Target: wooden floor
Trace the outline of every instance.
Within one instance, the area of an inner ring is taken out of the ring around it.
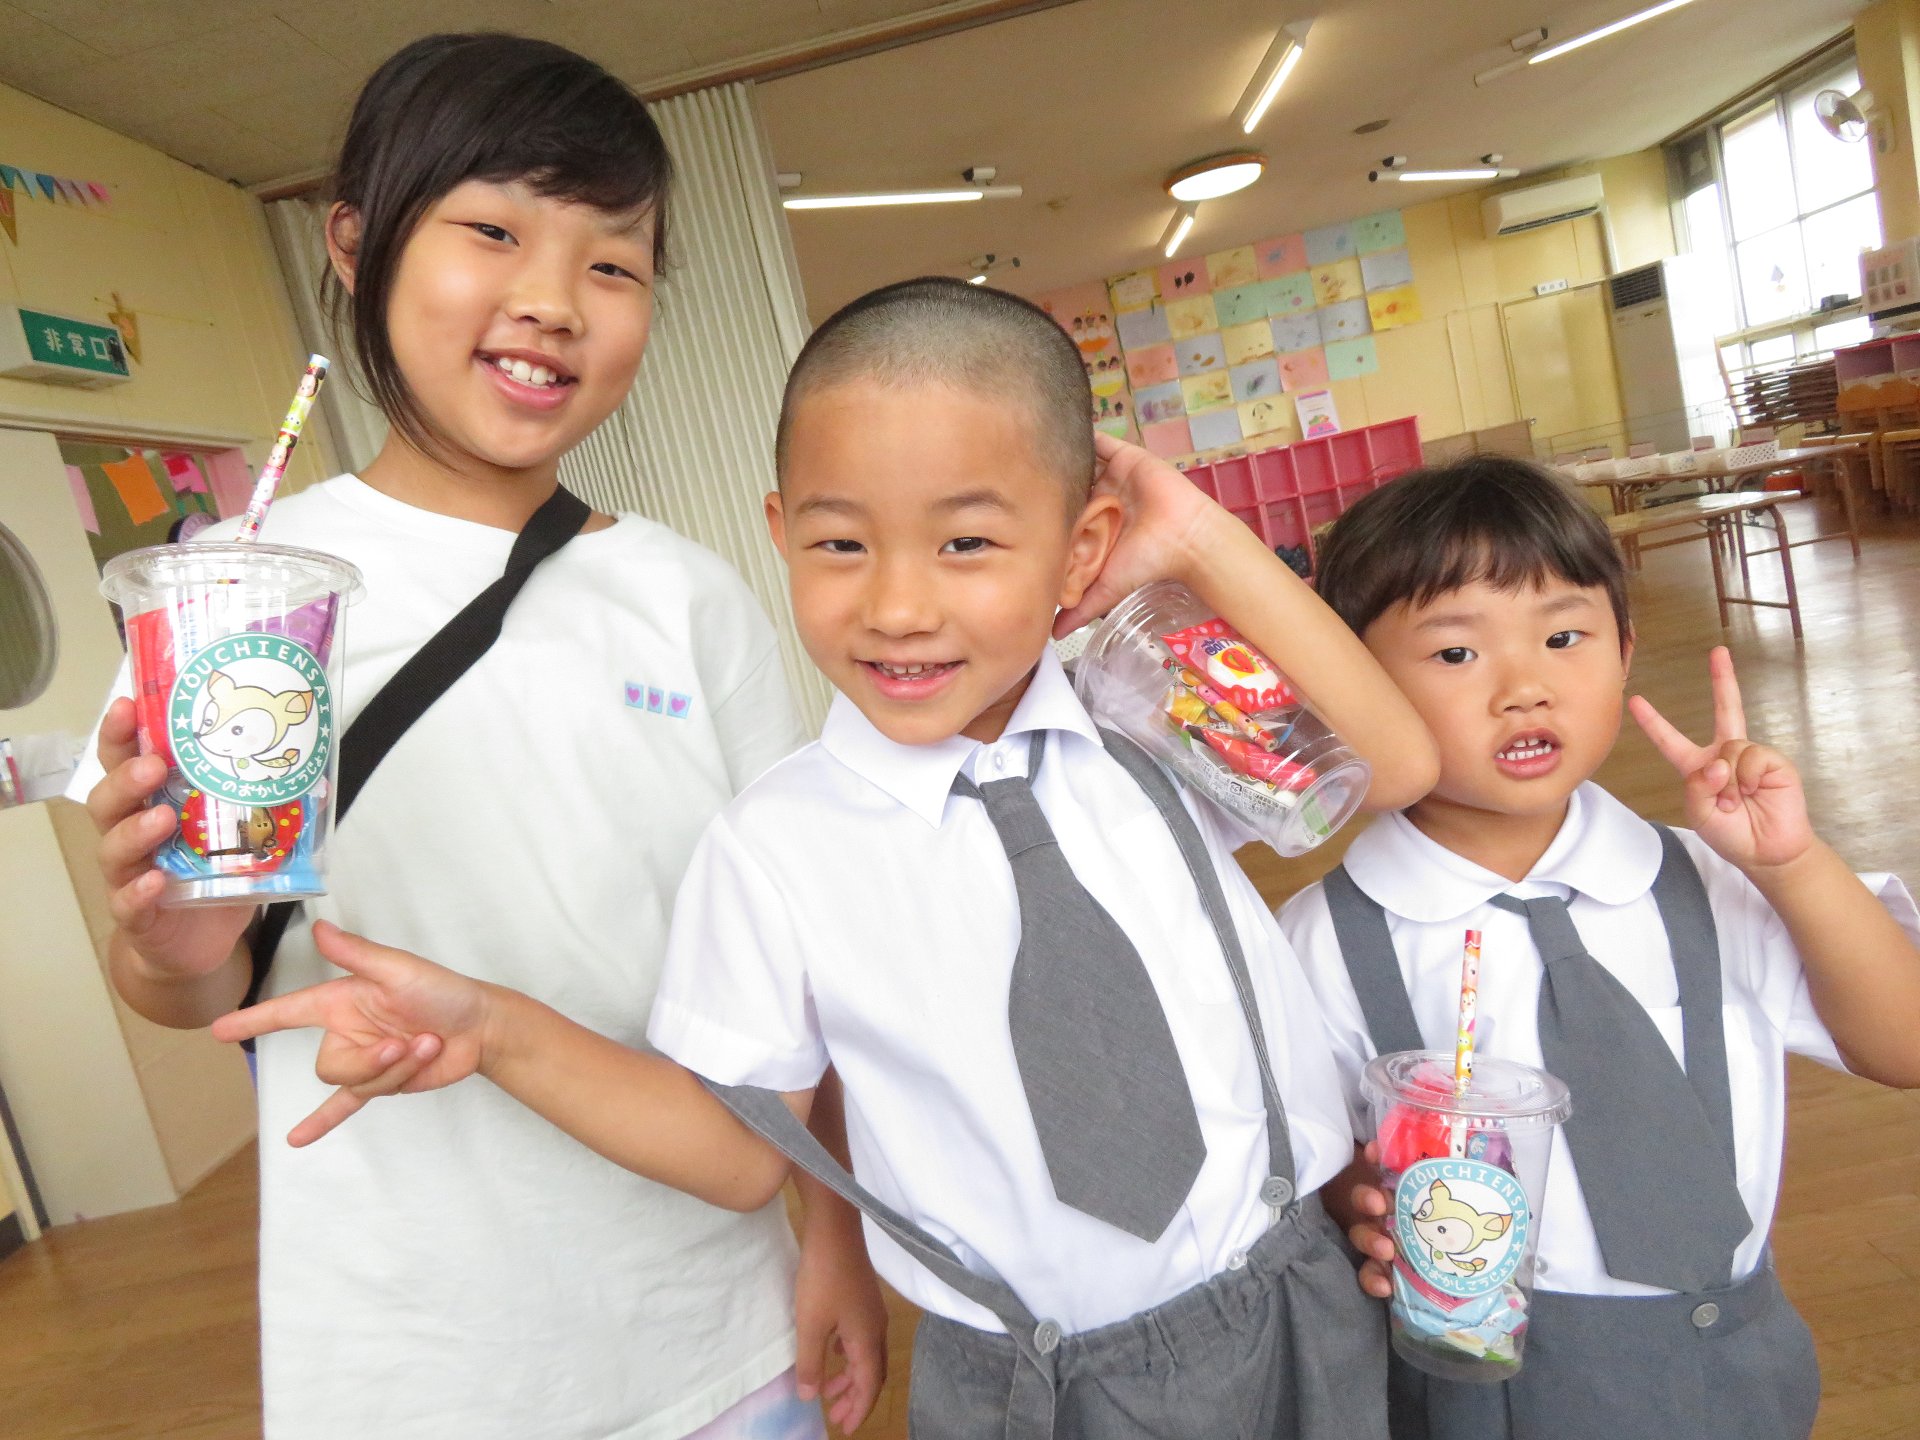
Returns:
[[[247,1150],[177,1206],[65,1228],[0,1265],[0,1436],[7,1440],[242,1440],[259,1434],[253,1285],[254,1153]],[[1856,568],[1842,544],[1796,550],[1807,627],[1804,645],[1795,646],[1784,612],[1736,610],[1730,632],[1753,734],[1784,750],[1802,766],[1822,833],[1859,868],[1884,868],[1920,879],[1920,585],[1920,523],[1878,523]],[[1791,1126],[1776,1251],[1786,1286],[1816,1334],[1827,1387],[1818,1440],[1913,1440],[1920,1428],[1920,1099],[1796,1062],[1791,1071]],[[1634,592],[1642,643],[1633,679],[1682,728],[1704,732],[1709,711],[1704,655],[1720,638],[1703,551],[1696,545],[1650,554]],[[1677,822],[1679,792],[1670,772],[1631,724],[1600,781],[1648,816]],[[904,1304],[893,1307],[893,1380],[863,1435],[889,1440],[905,1436],[905,1381],[914,1317]],[[1291,862],[1248,851],[1249,868],[1264,894],[1277,902],[1336,863],[1339,843]],[[1754,563],[1760,592],[1779,598],[1771,560]],[[1798,534],[1810,533],[1810,506],[1795,506],[1789,521]]]

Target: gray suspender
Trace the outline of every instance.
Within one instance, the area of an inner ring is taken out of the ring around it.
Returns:
[[[940,1240],[869,1192],[805,1129],[777,1092],[702,1081],[741,1121],[802,1169],[856,1207],[940,1281],[997,1316],[1027,1362],[1017,1366],[1009,1406],[1009,1433],[1050,1434],[1057,1382],[1056,1353],[1062,1332],[1052,1321],[1040,1322],[1005,1282],[968,1270]],[[1105,729],[1100,732],[1107,751],[1141,786],[1169,826],[1195,884],[1225,957],[1253,1044],[1267,1111],[1271,1195],[1281,1193],[1274,1180],[1284,1181],[1284,1195],[1293,1197],[1295,1175],[1288,1127],[1246,961],[1222,885],[1200,831],[1169,778],[1135,742]]]
[[[1426,1049],[1399,965],[1384,909],[1359,889],[1343,864],[1324,877],[1323,888],[1334,930],[1377,1054]]]

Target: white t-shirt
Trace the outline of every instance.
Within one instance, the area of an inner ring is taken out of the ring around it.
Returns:
[[[268,1440],[664,1440],[693,1430],[793,1363],[792,1240],[779,1203],[741,1217],[648,1182],[598,1157],[484,1081],[378,1102],[311,1149],[289,1150],[285,1132],[328,1093],[312,1073],[320,1034],[305,1030],[260,1041],[263,1362]],[[576,537],[537,570],[509,609],[501,638],[404,736],[370,779],[332,841],[329,896],[310,904],[282,941],[267,988],[278,994],[337,975],[310,945],[312,915],[537,997],[599,1032],[642,1047],[675,893],[698,835],[739,788],[802,741],[773,632],[742,580],[718,557],[653,522],[624,515],[612,527]],[[347,612],[342,727],[427,637],[503,571],[511,533],[407,506],[347,475],[276,502],[261,538],[339,554],[363,570],[367,597]],[[647,689],[689,697],[682,714],[646,709]],[[99,773],[93,765],[74,784],[82,796]]]
[[[1076,1333],[1149,1309],[1221,1272],[1272,1223],[1258,1193],[1270,1170],[1264,1104],[1250,1036],[1217,940],[1172,834],[1145,792],[1107,752],[1050,649],[1000,741],[985,746],[961,736],[923,747],[890,742],[844,697],[837,698],[820,740],[769,771],[726,810],[704,837],[683,885],[649,1037],[662,1052],[718,1082],[794,1091],[812,1087],[830,1060],[843,1080],[854,1173],[875,1194],[948,1244],[970,1268],[1002,1277],[1034,1313]],[[1049,732],[1034,793],[1078,879],[1133,940],[1156,987],[1193,1095],[1208,1155],[1185,1205],[1158,1242],[1146,1242],[1062,1204],[1053,1195],[1012,1051],[1005,1009],[1020,927],[1011,865],[981,802],[949,795],[962,769],[984,781],[1025,772],[1032,731]],[[1299,1192],[1315,1190],[1352,1159],[1352,1135],[1315,999],[1269,912],[1231,857],[1247,837],[1208,802],[1185,797],[1215,862],[1244,949],[1288,1117]],[[986,1330],[1003,1328],[990,1313],[943,1285],[870,1224],[866,1232],[876,1268],[901,1292],[928,1310]]]
[[[1641,1002],[1682,1064],[1683,1030],[1671,950],[1651,889],[1663,856],[1655,828],[1590,781],[1575,792],[1559,834],[1523,882],[1510,882],[1436,843],[1400,814],[1379,817],[1350,847],[1344,862],[1358,889],[1382,905],[1423,1039],[1430,1048],[1451,1050],[1456,1029],[1462,939],[1468,927],[1483,932],[1475,1048],[1481,1053],[1542,1066],[1537,1017],[1542,967],[1525,918],[1487,903],[1494,894],[1562,898],[1591,954]],[[1715,922],[1722,965],[1723,1014],[1738,1182],[1755,1227],[1735,1255],[1734,1275],[1743,1278],[1761,1262],[1777,1199],[1786,1122],[1785,1055],[1792,1052],[1844,1069],[1830,1036],[1814,1010],[1797,950],[1781,919],[1743,874],[1690,831],[1675,831],[1701,873]],[[1375,1052],[1331,924],[1323,887],[1316,883],[1284,905],[1279,917],[1320,998],[1360,1134],[1374,1131],[1359,1089],[1360,1072]],[[1539,1239],[1537,1285],[1571,1293],[1646,1296],[1668,1292],[1607,1274],[1564,1131],[1553,1142]],[[1886,875],[1861,876],[1910,934],[1920,933],[1920,916],[1901,881]]]

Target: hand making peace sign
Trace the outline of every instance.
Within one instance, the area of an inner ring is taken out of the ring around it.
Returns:
[[[1745,871],[1780,866],[1802,857],[1814,842],[1801,780],[1793,764],[1775,750],[1749,741],[1735,669],[1726,646],[1714,647],[1709,659],[1714,707],[1714,736],[1708,744],[1697,745],[1665,719],[1643,696],[1631,697],[1627,708],[1652,742],[1684,778],[1686,821],[1716,852]]]

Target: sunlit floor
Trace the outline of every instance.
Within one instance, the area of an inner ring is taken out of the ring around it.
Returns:
[[[64,1228],[0,1266],[0,1436],[10,1440],[239,1440],[259,1434],[254,1298],[255,1158],[250,1147],[176,1206]],[[1843,543],[1796,549],[1807,636],[1797,647],[1783,612],[1736,610],[1728,637],[1740,668],[1752,734],[1784,750],[1802,766],[1821,832],[1860,869],[1885,868],[1920,881],[1920,522],[1876,522],[1856,567]],[[1775,1248],[1786,1286],[1815,1332],[1826,1378],[1820,1440],[1909,1440],[1920,1432],[1920,1195],[1920,1093],[1891,1092],[1796,1061],[1791,1074],[1791,1134]],[[1709,710],[1704,655],[1720,638],[1703,550],[1697,544],[1650,554],[1634,591],[1641,642],[1633,680],[1678,725],[1704,733]],[[1679,790],[1668,768],[1631,726],[1600,780],[1650,817],[1679,821]],[[914,1317],[896,1302],[892,1329],[893,1379],[863,1434],[885,1440],[906,1436],[905,1386]],[[1254,851],[1244,857],[1263,892],[1276,901],[1329,868],[1338,857],[1332,847],[1291,863]],[[1758,592],[1779,597],[1776,562],[1764,557],[1753,565]],[[1802,503],[1789,516],[1797,535],[1812,534],[1814,507]]]

